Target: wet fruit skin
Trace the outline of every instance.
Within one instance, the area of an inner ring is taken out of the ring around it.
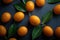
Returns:
[[[60,37],[60,26],[56,28],[55,31],[55,35],[58,37]]]
[[[18,40],[15,38],[11,38],[8,40]]]
[[[43,29],[43,34],[48,37],[54,36],[53,35],[53,29],[49,26],[45,26]]]
[[[36,26],[38,26],[39,25],[41,21],[39,17],[35,15],[31,15],[33,16],[30,16],[29,20],[31,25]]]
[[[34,10],[34,2],[30,1],[29,0],[26,4],[26,10],[29,11],[29,12]]]
[[[5,36],[7,32],[6,28],[2,25],[0,25],[0,36]]]
[[[12,0],[3,0],[3,3],[8,4],[14,1]]]
[[[22,12],[16,12],[18,13],[14,14],[14,20],[17,22],[19,22],[23,20],[24,18],[24,13]]]
[[[45,5],[45,0],[36,0],[36,5],[39,7],[41,7]]]
[[[57,4],[54,8],[53,10],[55,14],[56,14],[60,15],[60,4]]]
[[[28,31],[27,27],[23,26],[19,27],[19,28],[17,32],[19,36],[25,36],[28,32]]]
[[[1,17],[1,21],[5,23],[9,21],[10,21],[11,17],[11,14],[8,12],[4,12]]]

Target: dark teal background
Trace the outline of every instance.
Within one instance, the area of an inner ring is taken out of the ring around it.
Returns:
[[[13,3],[6,5],[2,3],[1,4],[1,0],[0,1],[0,18],[1,20],[1,16],[3,12],[7,12],[6,11],[11,13],[12,17],[11,21],[7,23],[2,23],[0,19],[0,24],[6,26],[7,28],[7,30],[10,26],[10,25],[14,23],[13,16],[17,11],[14,7],[13,5],[16,3],[19,3],[21,1],[19,0],[14,0]],[[19,37],[17,34],[12,37],[15,37],[19,40],[31,40],[32,39],[31,34],[32,34],[33,26],[30,25],[28,21],[29,21],[29,17],[27,13],[25,13],[25,17],[23,21],[19,23],[16,23],[17,28],[20,26],[24,25],[28,27],[29,31],[27,35],[23,37]],[[35,9],[32,13],[32,15],[36,15],[40,17],[41,19],[42,17],[42,16],[50,10],[53,9],[56,4],[49,4],[48,5],[47,0],[46,1],[45,7],[44,5],[42,8],[35,7]],[[56,15],[54,14],[52,18],[47,24],[48,25],[53,26],[51,27],[55,30],[56,27],[59,26],[60,26],[60,15]],[[51,40],[51,38],[48,38],[46,37],[42,34],[41,36],[35,39],[36,40]],[[58,40],[54,35],[54,38],[53,36],[54,40],[56,40],[54,39]],[[0,37],[0,40],[4,40],[4,38]],[[59,4],[58,2],[57,4]],[[34,1],[35,1],[36,0],[34,0]]]

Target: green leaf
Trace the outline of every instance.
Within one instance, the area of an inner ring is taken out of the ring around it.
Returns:
[[[34,28],[32,34],[32,40],[33,40],[41,35],[42,31],[42,26],[41,25],[39,26]]]
[[[26,12],[25,6],[21,1],[20,4],[14,4],[14,7],[19,11]]]
[[[21,0],[25,5],[27,1],[32,1],[30,0]]]
[[[22,0],[23,3],[26,4],[26,2],[29,0]]]
[[[51,4],[54,3],[60,2],[60,0],[48,0],[47,2]]]
[[[8,38],[12,36],[16,33],[17,28],[16,28],[15,24],[12,24],[8,31]]]
[[[52,18],[53,14],[52,10],[51,12],[50,10],[49,12],[44,15],[43,14],[42,20],[42,24],[46,23],[47,22]]]

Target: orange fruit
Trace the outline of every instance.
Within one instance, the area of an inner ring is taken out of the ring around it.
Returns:
[[[57,27],[55,31],[55,35],[58,37],[60,37],[60,26],[58,27]]]
[[[45,36],[49,37],[53,36],[53,30],[50,26],[46,26],[43,28],[43,32]]]
[[[60,4],[57,4],[54,8],[54,13],[56,14],[60,14]]]
[[[28,31],[27,27],[23,26],[19,27],[19,28],[17,32],[19,36],[25,36],[28,32]]]
[[[29,0],[26,4],[26,10],[29,11],[29,12],[34,10],[34,2],[30,1]]]
[[[0,36],[5,36],[7,32],[6,28],[2,25],[0,25]]]
[[[18,22],[22,21],[24,18],[24,13],[22,12],[17,12],[14,16],[14,20]]]
[[[45,5],[45,0],[36,0],[36,5],[39,7],[41,7]]]
[[[3,0],[3,3],[8,4],[14,1],[12,0]]]
[[[11,38],[8,40],[18,40],[15,38]]]
[[[9,21],[10,21],[11,17],[11,14],[8,12],[4,12],[1,17],[1,21],[5,23]]]
[[[31,25],[36,26],[38,26],[39,25],[41,21],[39,17],[35,15],[31,15],[33,16],[30,16],[29,20],[31,24]]]

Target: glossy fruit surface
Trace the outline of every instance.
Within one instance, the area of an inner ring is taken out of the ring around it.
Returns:
[[[17,12],[16,14],[15,12],[14,19],[17,23],[18,22],[22,21],[24,18],[24,13],[22,12]]]
[[[26,10],[29,11],[29,12],[34,10],[34,2],[32,1],[28,1],[26,4]]]
[[[36,5],[39,7],[41,7],[45,5],[45,0],[36,0]]]
[[[29,20],[31,24],[31,25],[36,26],[38,26],[39,25],[41,21],[39,17],[35,15],[31,15],[33,16],[30,16]]]
[[[58,37],[60,37],[60,26],[56,28],[55,31],[55,35]]]
[[[5,23],[9,21],[10,21],[11,17],[11,14],[8,12],[4,12],[1,17],[1,21]]]
[[[54,8],[54,13],[60,15],[60,4],[57,4]]]
[[[6,28],[4,27],[6,26],[0,25],[0,36],[5,36],[7,32]]]
[[[43,29],[43,34],[48,37],[54,36],[53,35],[53,29],[49,26],[45,26]]]
[[[8,40],[18,40],[15,38],[11,38]]]
[[[28,31],[27,27],[23,26],[22,26],[20,27],[19,27],[17,32],[19,36],[25,36],[28,32]]]

